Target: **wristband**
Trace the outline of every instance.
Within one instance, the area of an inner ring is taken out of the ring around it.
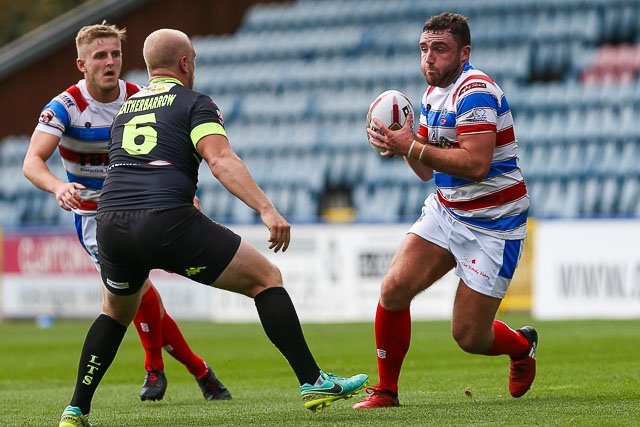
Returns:
[[[414,140],[411,145],[407,156],[408,158],[416,160],[419,160],[419,156],[422,152],[424,149],[424,145]],[[420,145],[422,147],[420,153],[414,153],[414,151],[418,151],[413,149],[415,148],[420,149]]]
[[[415,142],[417,141],[413,140],[408,151],[406,156],[409,158],[411,158],[411,153],[413,149],[415,144],[417,143]]]

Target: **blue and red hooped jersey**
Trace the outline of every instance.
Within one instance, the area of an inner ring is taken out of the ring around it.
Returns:
[[[496,131],[496,140],[491,167],[484,181],[477,182],[434,171],[434,177],[439,201],[455,219],[470,227],[504,239],[523,239],[526,235],[526,223],[529,206],[529,195],[518,162],[518,145],[514,130],[513,118],[504,93],[492,79],[481,71],[475,69],[467,62],[462,73],[455,82],[446,88],[430,87],[425,91],[421,103],[420,123],[418,133],[428,139],[429,143],[444,149],[458,149],[458,135]]]
[[[55,97],[43,108],[36,129],[60,137],[59,152],[69,181],[79,183],[87,187],[81,193],[84,203],[76,213],[81,214],[90,214],[95,213],[99,196],[107,170],[108,163],[107,159],[111,125],[115,116],[124,102],[133,94],[138,92],[142,87],[122,80],[119,81],[120,91],[118,99],[109,103],[102,103],[93,99],[87,89],[85,80],[83,79]]]

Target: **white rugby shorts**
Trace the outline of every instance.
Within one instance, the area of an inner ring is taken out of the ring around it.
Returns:
[[[521,256],[523,245],[523,240],[508,240],[500,239],[472,229],[456,220],[439,202],[435,194],[430,194],[424,202],[420,218],[412,225],[408,232],[418,236],[443,248],[453,254],[456,260],[455,274],[470,288],[480,293],[488,296],[502,299],[505,295]]]

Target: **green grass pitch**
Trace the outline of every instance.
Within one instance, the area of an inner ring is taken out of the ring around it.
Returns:
[[[640,320],[540,322],[521,315],[502,315],[501,319],[516,328],[530,323],[539,331],[538,375],[530,392],[520,399],[510,398],[507,387],[508,361],[507,356],[489,357],[469,355],[458,349],[450,335],[449,322],[414,322],[412,343],[400,380],[400,407],[372,410],[354,410],[350,408],[363,394],[335,402],[326,410],[313,413],[304,409],[295,377],[283,358],[267,339],[259,324],[222,324],[202,322],[179,322],[194,351],[207,360],[233,395],[232,401],[205,401],[195,381],[184,367],[167,355],[165,359],[169,387],[162,402],[140,402],[138,394],[143,378],[143,353],[134,328],[130,327],[116,359],[95,396],[90,419],[96,427],[145,426],[315,426],[527,426],[538,425],[627,426],[640,425]],[[81,344],[91,321],[58,321],[49,329],[38,329],[33,321],[0,323],[0,426],[54,426],[71,398]],[[321,369],[343,376],[363,372],[370,374],[372,385],[377,381],[377,376],[372,322],[351,324],[306,324],[302,326]]]

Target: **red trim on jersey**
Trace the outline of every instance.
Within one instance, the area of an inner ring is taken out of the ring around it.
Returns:
[[[108,153],[81,153],[74,151],[68,149],[61,145],[59,145],[60,156],[66,161],[82,165],[101,166],[108,164]]]
[[[464,89],[466,85],[465,84],[470,80],[478,79],[486,81],[492,84],[493,85],[495,85],[495,83],[489,76],[483,75],[474,75],[470,76],[461,83],[458,90],[454,94],[452,98],[452,104],[456,104],[456,99],[460,92]]]
[[[516,184],[498,191],[476,199],[458,202],[447,201],[441,194],[439,189],[437,193],[438,198],[443,205],[450,208],[459,209],[469,211],[497,206],[517,200],[523,197],[527,194],[526,186],[522,180]]]
[[[126,98],[124,99],[127,99],[134,94],[140,91],[140,87],[137,85],[129,82],[125,82],[126,88]]]
[[[460,125],[457,126],[457,135],[460,135],[470,133],[475,133],[491,131],[496,131],[496,125],[492,123],[480,123],[482,124]]]
[[[79,87],[75,85],[67,89],[66,91],[73,99],[77,106],[79,111],[82,112],[87,108],[89,104],[82,94]]]
[[[496,140],[496,146],[502,146],[507,145],[514,142],[516,138],[515,137],[513,126],[511,126],[505,129],[504,129],[497,133]]]

